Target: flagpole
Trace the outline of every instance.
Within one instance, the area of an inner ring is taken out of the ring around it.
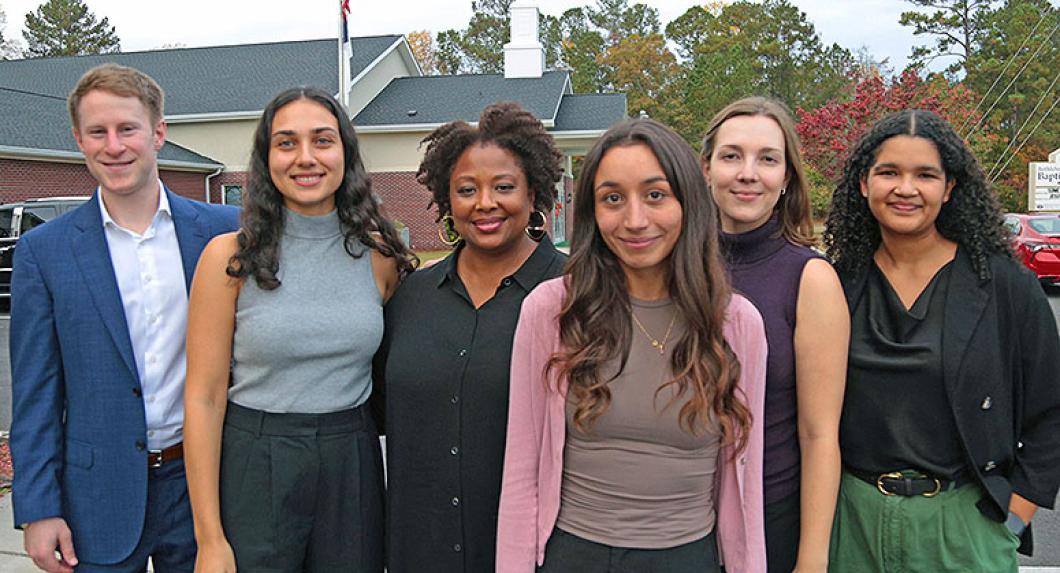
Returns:
[[[347,52],[347,47],[349,43],[346,15],[348,10],[348,4],[349,0],[339,0],[340,8],[338,22],[338,53],[339,75],[339,100],[349,114],[349,60],[350,56]]]

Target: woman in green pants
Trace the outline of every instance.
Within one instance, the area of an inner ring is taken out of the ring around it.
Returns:
[[[840,441],[844,467],[830,556],[832,572],[1016,572],[1016,550],[1031,550],[1030,522],[1038,506],[1052,507],[1060,482],[1060,345],[1052,313],[1037,280],[1012,258],[997,201],[972,153],[951,127],[935,113],[906,110],[882,118],[854,147],[834,196],[824,240],[843,284],[851,313],[851,342]]]

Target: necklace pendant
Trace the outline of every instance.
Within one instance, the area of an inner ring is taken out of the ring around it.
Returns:
[[[652,347],[661,348],[661,345],[659,341],[654,339],[651,342]]]
[[[664,345],[660,344],[658,347],[658,348],[660,355],[662,355],[666,352],[665,351]]]

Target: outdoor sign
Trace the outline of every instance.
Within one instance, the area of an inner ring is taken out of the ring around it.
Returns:
[[[1029,192],[1028,211],[1060,211],[1060,163],[1033,162],[1029,164],[1030,169],[1029,180]]]

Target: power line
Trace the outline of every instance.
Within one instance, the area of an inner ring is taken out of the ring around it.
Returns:
[[[1022,74],[1032,61],[1034,61],[1038,54],[1048,43],[1052,36],[1060,27],[1060,23],[1058,23],[1030,57],[1006,86],[998,96],[990,107],[980,118],[974,127],[961,137],[968,140],[981,126],[989,114],[1000,102],[1008,91]]]
[[[1034,129],[1031,129],[1026,138],[1023,139],[1023,143],[1013,151],[1012,150],[1012,155],[1008,156],[1008,161],[999,169],[997,169],[997,173],[994,173],[990,180],[991,184],[1005,172],[1005,170],[1015,157],[1019,155],[1021,150],[1023,150],[1023,146],[1027,144],[1031,137],[1035,135],[1035,131],[1045,123],[1045,119],[1049,117],[1049,113],[1053,113],[1053,108],[1057,107],[1057,104],[1060,103],[1060,97],[1057,97],[1045,112],[1035,125]],[[1053,84],[1056,84],[1056,80],[1054,80]],[[1056,76],[1060,78],[1060,75]],[[1001,161],[1000,157],[998,161]]]
[[[980,108],[1000,81],[1009,68],[1023,50],[1027,43],[1034,35],[1040,25],[1046,20],[1050,13],[1049,11],[1044,11],[1041,17],[1030,32],[1024,39],[1019,48],[1013,53],[1013,57],[1009,59],[979,103],[958,130],[958,133],[962,132],[974,115]]]

